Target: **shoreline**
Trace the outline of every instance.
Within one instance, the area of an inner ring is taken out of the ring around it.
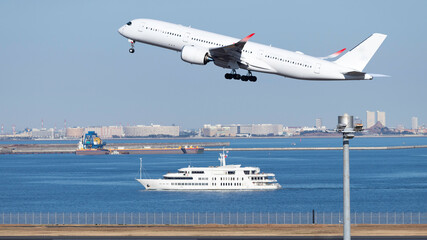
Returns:
[[[331,136],[274,136],[240,137],[174,137],[166,138],[167,137],[158,138],[104,138],[104,140],[154,140],[152,141],[159,140],[206,140],[213,139],[211,140],[230,139],[308,139],[331,138],[342,138],[342,135],[335,135]],[[427,138],[427,135],[361,135],[357,135],[356,138]],[[2,142],[11,141],[15,142],[26,141],[42,141],[40,142],[47,141],[79,141],[79,138],[67,139],[9,139],[0,137],[0,146]]]

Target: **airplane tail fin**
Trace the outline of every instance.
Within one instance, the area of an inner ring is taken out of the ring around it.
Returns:
[[[365,67],[378,49],[381,45],[387,36],[387,35],[379,33],[374,33],[369,37],[348,52],[339,59],[334,62],[337,64],[346,67],[354,69],[358,71],[362,72]]]

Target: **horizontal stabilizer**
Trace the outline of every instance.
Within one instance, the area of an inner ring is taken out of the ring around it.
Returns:
[[[370,60],[381,45],[387,36],[388,35],[378,33],[374,33],[369,37],[351,50],[340,58],[335,61],[336,64],[362,72]]]

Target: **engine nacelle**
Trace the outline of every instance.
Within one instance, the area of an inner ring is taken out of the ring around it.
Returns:
[[[205,65],[209,62],[208,50],[203,48],[200,48],[192,46],[185,46],[182,48],[181,55],[181,59],[184,61],[192,64]]]

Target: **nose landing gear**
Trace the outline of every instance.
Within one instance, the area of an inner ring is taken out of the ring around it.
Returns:
[[[134,47],[134,41],[129,39],[128,41],[131,43],[131,48],[129,50],[130,53],[134,53],[135,52]]]

